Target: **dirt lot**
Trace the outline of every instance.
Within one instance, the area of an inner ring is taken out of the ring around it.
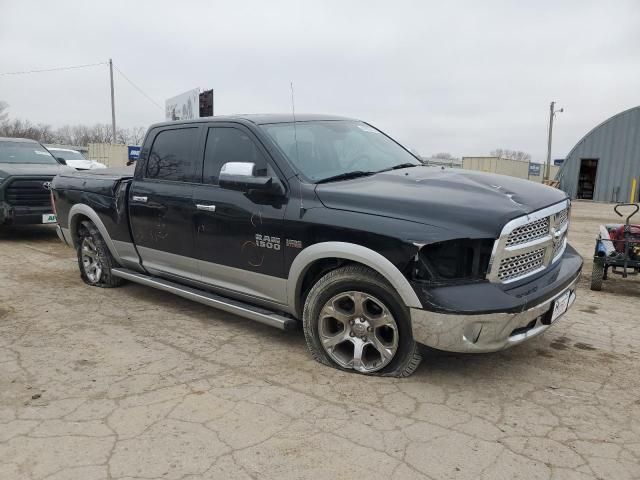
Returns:
[[[640,478],[640,281],[611,279],[600,294],[587,289],[593,241],[599,223],[616,221],[610,205],[574,203],[571,241],[587,259],[577,302],[569,314],[543,336],[503,353],[476,356],[429,352],[415,375],[407,380],[372,378],[330,370],[310,360],[301,332],[282,332],[135,284],[112,290],[90,288],[81,282],[73,251],[61,245],[52,229],[44,227],[5,229],[0,233],[0,479],[54,479],[159,478],[166,479],[305,478],[382,479],[441,478],[614,479]]]

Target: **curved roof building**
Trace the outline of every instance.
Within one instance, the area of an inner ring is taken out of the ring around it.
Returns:
[[[636,201],[640,198],[638,190],[640,186],[640,106],[638,106],[614,115],[597,126],[584,136],[568,154],[556,178],[560,181],[560,188],[566,192],[573,198],[612,202],[629,202],[634,184],[636,189],[634,197]]]

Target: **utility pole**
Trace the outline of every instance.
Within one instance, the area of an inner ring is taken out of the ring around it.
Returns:
[[[111,103],[112,125],[112,143],[116,144],[116,131],[115,108],[114,92],[113,73],[113,65],[111,57],[109,60],[110,80]]]
[[[551,156],[552,145],[553,125],[554,118],[555,114],[563,112],[563,108],[555,112],[555,101],[551,101],[550,106],[549,129],[548,132],[548,146],[546,166],[544,178],[547,182],[550,176]]]

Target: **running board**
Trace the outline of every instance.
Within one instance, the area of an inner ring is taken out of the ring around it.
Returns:
[[[297,323],[294,319],[283,316],[262,308],[224,297],[202,290],[186,286],[161,278],[153,277],[123,268],[115,268],[110,271],[114,276],[137,283],[172,293],[181,297],[194,301],[231,313],[283,330],[294,329]]]

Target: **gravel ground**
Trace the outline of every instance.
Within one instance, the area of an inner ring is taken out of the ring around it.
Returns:
[[[497,354],[465,355],[428,352],[416,374],[408,379],[373,378],[339,372],[311,361],[301,331],[282,332],[133,283],[112,290],[90,288],[81,282],[73,251],[61,245],[51,227],[3,228],[0,234],[0,479],[186,479],[285,478],[378,479],[446,478],[493,479],[640,479],[640,329],[638,317],[640,281],[611,279],[599,293],[588,290],[593,242],[599,223],[617,221],[610,205],[575,202],[570,240],[587,261],[574,308],[544,335],[524,345]]]

